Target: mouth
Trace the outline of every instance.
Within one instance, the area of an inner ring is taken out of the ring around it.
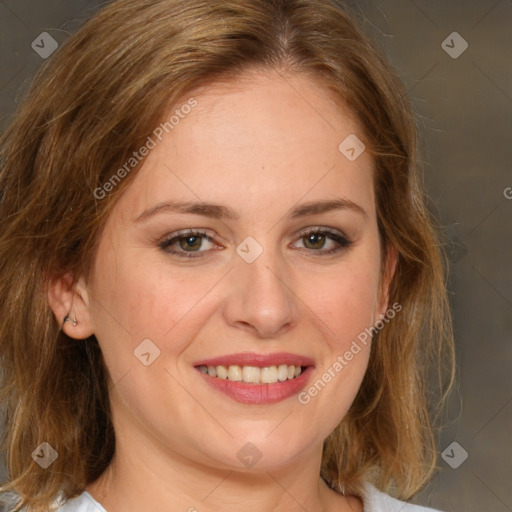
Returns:
[[[264,367],[231,365],[227,366],[221,365],[216,366],[210,365],[200,365],[198,368],[201,373],[207,374],[211,377],[236,382],[242,382],[250,384],[257,384],[261,385],[268,384],[274,384],[278,382],[283,382],[297,378],[306,370],[307,366],[299,366],[282,364],[278,366],[270,366]]]
[[[314,361],[309,358],[293,354],[285,353],[266,355],[246,353],[206,360],[198,362],[194,366],[198,373],[209,386],[215,390],[223,393],[237,402],[254,405],[261,404],[269,404],[279,402],[299,393],[306,385],[310,375],[314,368]]]

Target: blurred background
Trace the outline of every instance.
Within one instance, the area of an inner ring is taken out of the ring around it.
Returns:
[[[512,0],[364,0],[347,2],[363,26],[385,51],[404,83],[417,115],[423,148],[423,171],[433,210],[442,226],[451,262],[449,285],[454,317],[458,366],[457,384],[445,416],[446,425],[439,442],[439,473],[416,501],[449,512],[512,512],[512,168]],[[33,76],[45,59],[105,2],[93,0],[0,0],[0,130],[5,129]]]

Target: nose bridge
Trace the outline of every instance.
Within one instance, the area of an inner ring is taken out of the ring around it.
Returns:
[[[286,263],[279,251],[258,245],[260,249],[255,245],[254,239],[240,244],[234,270],[231,274],[232,285],[225,309],[226,319],[230,325],[240,327],[252,329],[261,337],[272,337],[277,335],[281,330],[294,324],[298,318],[298,307],[295,296],[291,290],[291,274],[287,271]]]

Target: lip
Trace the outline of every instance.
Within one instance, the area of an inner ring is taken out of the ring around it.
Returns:
[[[306,385],[314,369],[314,361],[310,358],[296,354],[286,353],[267,354],[241,353],[203,360],[194,364],[199,377],[203,379],[205,383],[215,390],[223,393],[235,401],[240,403],[252,405],[266,405],[283,401],[299,393]],[[199,372],[199,366],[228,366],[232,365],[264,367],[269,366],[277,366],[281,364],[306,367],[299,376],[291,380],[269,384],[249,384],[242,381],[231,381],[227,379],[221,379]]]
[[[276,366],[283,364],[299,366],[315,366],[313,359],[305,356],[285,352],[270,354],[259,354],[246,352],[242,353],[222,356],[214,358],[203,360],[193,363],[193,366],[228,366],[232,365],[261,367]]]

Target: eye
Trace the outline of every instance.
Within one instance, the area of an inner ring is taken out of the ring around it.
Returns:
[[[341,233],[332,230],[328,228],[314,228],[314,229],[301,232],[301,237],[299,240],[303,242],[304,248],[310,251],[317,252],[319,256],[334,254],[347,248],[354,243]]]
[[[205,231],[191,230],[185,230],[180,232],[171,234],[168,238],[164,239],[159,245],[166,252],[187,258],[199,257],[203,252],[207,251],[215,246],[213,239]],[[208,247],[204,248],[205,240]]]
[[[215,248],[221,248],[214,241],[214,240],[206,231],[189,229],[173,233],[167,237],[158,244],[162,250],[170,254],[185,258],[195,258],[203,256],[207,252]],[[316,228],[302,231],[299,240],[303,243],[303,247],[297,247],[312,253],[318,253],[314,256],[323,256],[333,254],[341,251],[349,247],[353,242],[340,232],[335,231],[328,228]]]

